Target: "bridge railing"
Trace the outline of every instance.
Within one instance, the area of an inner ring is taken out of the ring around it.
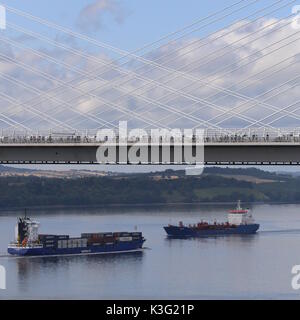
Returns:
[[[230,133],[228,130],[217,130],[207,129],[201,132],[204,143],[266,143],[270,142],[277,143],[285,142],[300,143],[300,128],[283,128],[277,129],[256,128],[252,129],[230,129]],[[7,131],[6,132],[2,131],[0,134],[0,144],[72,144],[84,144],[101,143],[109,141],[109,137],[97,138],[97,131],[73,132],[49,132],[33,134],[28,134],[27,132]],[[151,134],[149,130],[148,135],[136,137],[131,137],[127,142],[134,143],[139,142],[148,143],[152,143]],[[114,142],[119,142],[119,137],[116,131]],[[197,134],[196,131],[192,140],[196,141]],[[184,142],[184,131],[182,131],[182,139]],[[163,140],[167,136],[161,137]],[[168,135],[167,138],[171,138]]]

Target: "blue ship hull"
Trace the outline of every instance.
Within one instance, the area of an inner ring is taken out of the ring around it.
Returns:
[[[103,245],[83,247],[81,248],[66,248],[62,249],[56,248],[36,248],[8,247],[8,253],[12,255],[19,256],[48,256],[71,255],[86,255],[107,254],[111,254],[131,252],[141,251],[145,240],[136,240],[138,241],[119,242],[119,243]]]
[[[232,235],[236,235],[255,234],[258,230],[260,226],[259,224],[251,224],[249,225],[242,225],[235,227],[219,229],[200,229],[202,230],[187,227],[183,227],[175,226],[164,227],[164,228],[167,233],[169,237],[185,238],[194,237],[200,237],[217,236]]]

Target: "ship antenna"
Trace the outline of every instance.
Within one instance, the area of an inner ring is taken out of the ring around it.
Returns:
[[[25,207],[25,220],[27,217],[27,209]]]

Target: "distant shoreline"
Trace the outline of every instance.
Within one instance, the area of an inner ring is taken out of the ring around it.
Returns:
[[[172,207],[195,206],[223,206],[236,205],[236,202],[219,202],[215,203],[211,202],[197,202],[193,203],[158,203],[146,204],[148,203],[142,204],[118,204],[96,205],[61,205],[39,206],[13,207],[0,208],[0,213],[9,211],[14,212],[18,211],[23,212],[25,209],[34,211],[39,210],[37,211],[44,210],[60,210],[64,209],[68,210],[75,209],[96,209],[119,208],[145,208],[150,207],[148,208],[159,207]],[[243,202],[243,206],[264,205],[295,205],[300,204],[300,202]]]
[[[201,176],[186,176],[184,172],[177,172],[169,170],[162,173],[121,176],[103,177],[93,177],[77,179],[56,179],[41,177],[0,177],[0,211],[22,212],[26,207],[30,210],[61,210],[74,209],[78,210],[91,209],[109,209],[116,208],[130,210],[130,208],[166,208],[195,207],[234,207],[239,198],[245,207],[254,205],[267,204],[300,204],[300,177],[285,176],[278,174],[265,172],[257,169],[247,169],[211,168]]]

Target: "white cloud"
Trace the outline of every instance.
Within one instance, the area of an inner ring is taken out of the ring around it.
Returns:
[[[223,87],[235,91],[253,98],[299,75],[300,73],[299,55],[275,67],[272,66],[299,52],[299,41],[296,41],[300,34],[266,49],[270,45],[292,35],[296,31],[288,25],[279,30],[279,26],[287,24],[286,20],[259,33],[259,29],[271,24],[277,20],[269,19],[260,21],[213,42],[197,38],[172,43],[148,55],[149,59],[156,60],[169,68],[182,69],[185,73]],[[211,88],[183,77],[177,77],[157,68],[144,67],[139,63],[132,63],[127,67],[132,70],[140,68],[139,73],[146,72],[145,76],[151,79],[162,79],[167,85],[184,91],[188,94],[215,103],[219,108],[213,108],[205,103],[196,102],[192,99],[169,92],[161,86],[149,85],[142,89],[137,89],[147,82],[123,75],[110,68],[103,74],[104,68],[92,60],[87,60],[59,49],[44,49],[42,51],[85,72],[99,75],[108,81],[116,80],[116,84],[123,83],[122,88],[126,91],[136,90],[135,94],[143,95],[148,99],[158,100],[172,108],[189,113],[194,117],[205,120],[219,116],[211,122],[215,124],[224,120],[219,126],[234,127],[248,126],[249,122],[222,113],[219,109],[231,110],[243,104],[237,111],[246,117],[259,120],[273,113],[265,106],[259,105],[249,109],[253,103],[244,104],[242,99],[218,93],[216,89]],[[50,115],[79,129],[99,128],[100,124],[90,120],[80,121],[83,117],[78,116],[74,110],[81,112],[91,112],[99,117],[117,124],[116,120],[133,119],[99,101],[89,97],[83,98],[82,94],[69,88],[60,90],[56,97],[63,101],[71,101],[72,108],[58,107],[56,102],[37,102],[35,107]],[[133,95],[129,97],[116,88],[96,88],[103,85],[103,81],[92,80],[78,87],[86,93],[91,89],[97,89],[92,93],[131,112],[135,112],[156,122],[175,127],[187,127],[194,126],[195,122],[179,116],[158,106],[158,103],[151,104]],[[64,81],[82,77],[74,72],[37,57],[32,53],[13,49],[3,43],[0,46],[0,53],[12,56],[17,60],[45,72]],[[41,90],[50,90],[55,84],[5,61],[0,59],[0,71],[15,77]],[[289,84],[259,99],[265,99],[286,88],[285,92],[265,102],[281,109],[300,99],[299,87],[292,88]],[[11,95],[20,102],[36,96],[18,85],[14,86],[0,78],[0,91]],[[27,120],[26,124],[35,128],[49,128],[51,125],[41,121],[28,112],[24,111],[13,117],[17,120]],[[288,116],[274,122],[275,126],[299,126],[300,121]],[[10,115],[14,109],[14,105],[9,107],[0,97],[0,110]],[[95,59],[103,59],[108,63],[112,63],[111,58],[103,53],[92,51]],[[229,44],[237,41],[247,35],[247,39],[235,44],[233,48],[221,49]],[[293,43],[268,56],[271,51],[289,42]],[[130,126],[147,125],[140,121],[132,120]],[[276,119],[276,115],[265,120],[266,124]],[[225,30],[218,34],[214,35],[215,39],[229,31]],[[240,68],[241,59],[247,66]],[[235,68],[236,71],[229,74],[228,70]],[[79,80],[75,80],[72,84],[78,86]],[[300,110],[295,112],[300,118]],[[242,21],[241,27],[248,22]],[[264,34],[263,38],[253,41]],[[278,113],[277,118],[284,114]],[[280,72],[272,73],[282,68]],[[293,111],[297,106],[288,110]],[[264,59],[257,59],[265,55]],[[252,78],[257,73],[261,74]]]
[[[93,2],[82,9],[79,15],[77,23],[81,30],[89,32],[93,32],[97,31],[102,28],[104,23],[103,21],[105,15],[111,15],[115,22],[120,24],[123,23],[127,15],[127,13],[123,6],[119,1],[115,0],[94,0]]]

